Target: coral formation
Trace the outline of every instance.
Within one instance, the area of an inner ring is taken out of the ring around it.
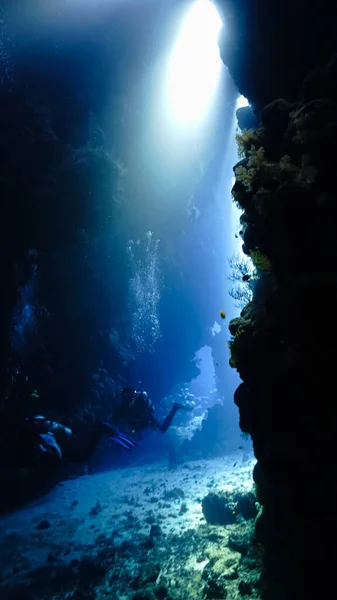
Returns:
[[[243,132],[238,141],[243,157],[235,168],[236,181],[233,190],[234,199],[243,211],[242,224],[243,251],[254,261],[258,278],[252,302],[242,310],[240,317],[230,322],[230,364],[238,370],[243,381],[235,393],[235,402],[239,408],[241,429],[251,435],[258,462],[254,472],[257,496],[264,508],[256,523],[256,536],[265,549],[261,591],[265,600],[294,600],[319,597],[322,577],[332,564],[331,547],[323,540],[334,519],[330,511],[321,511],[321,490],[331,490],[334,461],[333,441],[335,425],[332,386],[336,354],[332,344],[337,334],[337,320],[332,309],[327,317],[328,327],[320,323],[328,308],[337,303],[335,233],[336,214],[335,153],[337,125],[337,91],[335,83],[336,61],[334,57],[327,67],[314,72],[306,79],[296,105],[280,100],[272,102],[261,112],[261,126],[258,132]],[[315,472],[319,480],[315,478],[308,495],[308,488]],[[321,548],[319,557],[313,550],[314,546]]]
[[[257,509],[254,494],[251,492],[242,491],[238,489],[232,492],[226,491],[211,492],[203,499],[202,503],[203,513],[207,522],[213,524],[225,525],[242,521],[242,519],[248,520],[257,516]]]

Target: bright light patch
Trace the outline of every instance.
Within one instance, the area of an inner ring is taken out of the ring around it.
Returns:
[[[246,98],[242,95],[241,95],[237,98],[236,105],[236,110],[240,108],[246,107],[249,106],[249,102],[248,102],[247,98]]]
[[[206,111],[217,84],[221,62],[217,40],[222,24],[221,20],[214,5],[207,0],[198,0],[191,7],[185,18],[171,57],[168,78],[168,95],[169,105],[175,119],[185,122],[192,122],[201,118]]]
[[[211,328],[212,337],[213,337],[221,332],[221,326],[216,320]]]

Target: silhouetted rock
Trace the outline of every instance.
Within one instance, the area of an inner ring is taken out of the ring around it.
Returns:
[[[236,110],[236,114],[238,125],[241,130],[246,129],[250,129],[258,127],[260,119],[258,114],[254,114],[253,108],[249,107],[242,107]]]
[[[323,66],[336,50],[336,24],[334,8],[328,0],[314,0],[310,5],[304,0],[287,0],[271,2],[265,1],[251,2],[247,0],[217,0],[216,4],[221,12],[224,24],[219,45],[222,59],[229,70],[239,90],[256,108],[260,109],[277,98],[284,98],[290,101],[296,101],[301,83],[311,70],[318,66]],[[322,97],[326,94],[315,92],[316,97]]]
[[[211,524],[225,525],[236,522],[238,517],[247,520],[256,517],[257,513],[256,501],[253,493],[236,490],[232,492],[226,491],[210,492],[202,501],[202,505],[203,513],[207,522]]]
[[[243,210],[243,250],[252,260],[256,268],[253,300],[229,326],[232,337],[230,341],[231,365],[237,369],[243,381],[235,392],[234,400],[239,409],[241,429],[251,435],[257,463],[254,472],[257,499],[263,507],[255,528],[256,539],[263,547],[263,572],[260,584],[263,599],[294,600],[318,597],[325,574],[334,568],[335,552],[330,541],[326,542],[326,531],[336,529],[336,513],[330,506],[331,492],[325,492],[329,507],[322,511],[322,491],[333,488],[335,423],[334,376],[336,361],[337,320],[334,308],[337,304],[335,224],[337,220],[335,169],[335,151],[337,139],[336,63],[335,57],[329,64],[308,75],[296,105],[280,99],[262,109],[262,126],[255,134],[255,145],[249,149],[242,140],[245,157],[235,168],[236,183],[233,189],[234,199]],[[249,593],[250,581],[243,581],[240,588],[241,593]],[[241,542],[230,536],[229,544],[238,549]]]

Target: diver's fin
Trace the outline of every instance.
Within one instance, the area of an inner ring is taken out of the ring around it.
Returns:
[[[131,447],[127,446],[122,440],[116,437],[111,437],[110,439],[118,445],[127,450],[131,450]]]
[[[119,433],[118,436],[121,440],[131,447],[136,447],[138,444],[139,443],[126,434],[122,433]]]
[[[138,445],[136,441],[126,434],[118,431],[116,427],[107,422],[102,422],[101,425],[102,433],[103,433],[109,436],[111,440],[125,449],[130,450]]]
[[[110,436],[110,439],[122,447],[127,450],[130,450],[134,448],[138,445],[137,442],[125,434],[116,433],[114,436]]]

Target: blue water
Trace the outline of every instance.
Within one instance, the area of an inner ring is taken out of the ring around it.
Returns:
[[[178,411],[166,435],[145,429],[135,450],[126,452],[104,436],[87,460],[77,461],[67,451],[58,472],[39,474],[32,465],[10,464],[5,451],[10,441],[3,435],[1,468],[3,487],[0,554],[2,597],[42,599],[117,598],[121,600],[161,598],[201,598],[207,565],[212,557],[240,565],[240,554],[224,544],[228,532],[250,525],[237,508],[236,490],[250,494],[253,459],[250,441],[241,436],[233,394],[240,378],[229,366],[227,322],[240,312],[230,295],[228,258],[239,250],[237,234],[239,216],[231,201],[232,168],[237,159],[235,142],[237,90],[222,64],[216,91],[203,121],[188,131],[171,123],[169,129],[160,104],[167,58],[183,14],[180,3],[142,2],[68,2],[10,6],[1,15],[1,78],[0,101],[4,174],[1,184],[3,200],[0,231],[4,291],[1,314],[1,418],[26,418],[38,413],[70,427],[79,418],[86,427],[95,420],[112,422],[123,385],[148,391],[159,423],[164,421],[174,402],[189,403],[191,411]],[[201,500],[211,491],[220,489],[226,492],[233,516],[227,526],[206,524]],[[238,583],[234,577],[227,590],[235,595]],[[227,312],[223,322],[220,310]]]

